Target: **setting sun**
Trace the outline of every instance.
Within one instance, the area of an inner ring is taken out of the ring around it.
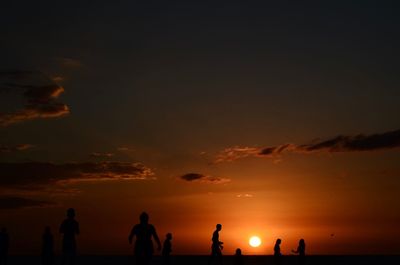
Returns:
[[[259,247],[261,244],[261,239],[257,236],[252,236],[249,240],[249,245],[252,247]]]

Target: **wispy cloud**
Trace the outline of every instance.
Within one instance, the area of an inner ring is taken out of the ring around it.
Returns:
[[[213,176],[205,175],[197,173],[188,173],[179,177],[179,179],[189,182],[197,182],[215,184],[224,184],[230,182],[231,180],[227,178],[222,178]]]
[[[95,182],[102,181],[129,180],[142,180],[153,179],[154,172],[149,168],[139,163],[117,162],[101,162],[95,163],[91,162],[81,163],[69,163],[61,164],[34,162],[26,163],[6,163],[0,163],[0,184],[1,188],[24,189],[32,189],[45,188],[50,185],[59,184],[66,184],[87,181]]]
[[[28,144],[18,144],[20,145],[8,146],[4,145],[0,145],[0,153],[5,153],[17,151],[22,151],[30,149],[34,147],[34,145]]]
[[[216,163],[225,162],[229,162],[248,157],[256,156],[259,154],[260,150],[259,148],[253,147],[242,147],[236,146],[234,147],[226,148],[218,154],[215,160]]]
[[[238,198],[253,198],[254,196],[254,195],[247,193],[243,193],[245,194],[239,194],[235,196]]]
[[[117,151],[122,152],[131,152],[135,150],[131,148],[126,146],[119,146],[118,148],[117,146]]]
[[[76,59],[63,57],[64,58],[57,58],[57,60],[62,66],[70,68],[79,68],[83,66],[83,64],[80,60]]]
[[[229,162],[248,157],[266,157],[275,158],[285,153],[301,153],[305,154],[323,152],[331,153],[346,152],[359,152],[383,150],[389,149],[400,148],[400,130],[395,130],[387,132],[368,135],[361,134],[350,136],[340,135],[324,140],[320,140],[312,141],[311,143],[298,145],[289,143],[280,145],[261,148],[257,147],[235,147],[224,149],[216,156],[215,161],[216,163],[225,162]]]
[[[0,91],[17,93],[21,93],[25,103],[23,107],[18,110],[8,113],[0,113],[0,126],[6,126],[23,121],[44,118],[51,118],[60,117],[69,114],[69,107],[63,103],[57,101],[58,97],[64,92],[64,88],[55,83],[51,78],[40,72],[34,72],[17,70],[15,71],[4,71],[0,72]]]
[[[114,156],[114,153],[104,153],[98,152],[94,152],[90,154],[92,157],[99,158],[110,158]]]

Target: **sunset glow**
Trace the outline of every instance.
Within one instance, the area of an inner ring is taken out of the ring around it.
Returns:
[[[261,243],[261,239],[257,236],[252,236],[249,240],[249,244],[250,246],[255,248],[260,246],[262,242]]]
[[[135,239],[129,243],[128,238],[143,212],[147,213],[152,228],[163,244],[167,234],[171,233],[172,255],[233,255],[238,248],[244,256],[273,254],[277,239],[281,239],[281,256],[290,256],[304,238],[307,255],[400,254],[400,5],[400,1],[279,1],[127,1],[8,0],[1,4],[0,51],[0,230],[4,227],[10,237],[9,254],[40,254],[45,226],[52,232],[56,257],[62,252],[63,234],[58,231],[68,208],[73,208],[81,229],[76,238],[77,253],[84,255],[133,255]],[[153,256],[163,255],[155,246]],[[217,224],[222,228],[215,234]]]

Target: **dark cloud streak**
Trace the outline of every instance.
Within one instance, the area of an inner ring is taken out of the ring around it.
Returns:
[[[231,181],[229,180],[231,179],[217,177],[205,175],[197,173],[188,173],[179,177],[179,179],[189,182],[198,182],[214,184],[223,184]]]
[[[63,87],[57,84],[50,78],[41,72],[21,71],[4,71],[0,73],[0,91],[8,91],[23,90],[22,94],[25,104],[23,108],[10,113],[0,113],[0,126],[6,126],[23,121],[41,118],[51,118],[60,117],[69,114],[69,109],[66,104],[58,102],[57,99],[64,91]]]
[[[154,174],[151,169],[139,163],[117,162],[103,162],[95,163],[91,162],[81,163],[71,163],[59,164],[35,162],[27,163],[0,163],[0,184],[2,188],[9,188],[32,189],[43,188],[53,184],[66,184],[74,182],[91,181],[131,180],[143,180],[150,179]]]
[[[223,162],[232,161],[248,157],[271,157],[271,158],[279,156],[285,153],[300,153],[302,154],[319,153],[360,152],[373,151],[400,148],[400,130],[395,130],[393,131],[369,135],[361,134],[350,136],[341,135],[325,140],[318,140],[311,143],[298,145],[289,143],[276,146],[272,146],[263,148],[251,147],[234,147],[225,149],[218,154],[215,160],[216,163]]]

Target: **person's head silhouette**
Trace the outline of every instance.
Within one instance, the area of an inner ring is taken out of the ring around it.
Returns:
[[[276,242],[277,245],[280,245],[281,243],[281,239],[277,239]]]
[[[172,240],[172,234],[171,233],[167,233],[166,235],[166,239],[171,240]]]
[[[221,224],[217,224],[216,227],[217,231],[221,231],[222,227],[222,225]]]
[[[242,253],[240,248],[237,248],[235,252],[236,255],[239,256],[242,254]]]
[[[149,219],[149,215],[145,212],[142,212],[141,216],[140,214],[140,223],[143,224],[148,224]]]
[[[300,245],[304,246],[305,244],[305,240],[304,239],[300,239],[299,244]]]
[[[67,211],[67,217],[71,219],[73,219],[75,216],[75,210],[73,208],[69,208]]]

